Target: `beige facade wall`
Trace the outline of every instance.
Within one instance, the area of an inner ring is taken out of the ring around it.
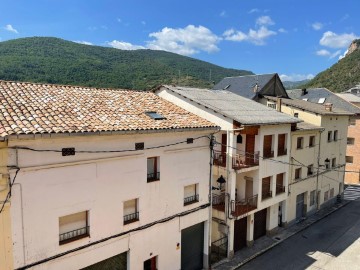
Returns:
[[[18,150],[18,157],[13,153],[10,163],[16,164],[21,168],[12,191],[10,216],[12,231],[14,268],[21,267],[120,233],[124,235],[89,247],[36,266],[31,269],[79,269],[124,252],[128,252],[128,269],[142,269],[144,261],[153,256],[158,256],[158,269],[179,269],[181,261],[181,247],[177,249],[177,244],[181,242],[181,230],[204,221],[205,227],[204,254],[207,254],[209,223],[209,207],[133,233],[125,232],[209,203],[209,138],[196,139],[192,145],[184,143],[178,145],[141,151],[118,153],[78,153],[74,156],[62,156],[61,153]],[[20,146],[38,149],[60,149],[66,147],[74,147],[78,150],[99,150],[134,149],[137,142],[144,142],[146,147],[154,147],[174,143],[203,135],[209,135],[209,131],[197,132],[176,132],[126,135],[62,136],[38,136],[34,139],[26,137],[9,141],[9,146]],[[59,217],[88,210],[88,220],[90,228],[90,236],[59,246]],[[136,198],[139,204],[139,221],[127,225],[123,224],[124,202]],[[160,181],[147,183],[147,157],[160,157]],[[184,206],[185,185],[198,184],[199,202]],[[10,176],[13,177],[15,171],[11,170]]]

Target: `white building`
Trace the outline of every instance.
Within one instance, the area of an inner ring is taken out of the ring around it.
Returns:
[[[210,141],[209,136],[217,130],[215,125],[151,93],[126,90],[96,89],[66,86],[8,82],[0,81],[0,134],[1,138],[0,223],[0,269],[92,269],[93,265],[106,269],[190,269],[208,266],[209,220]]]
[[[245,246],[251,246],[254,240],[266,234],[273,234],[279,225],[287,222],[286,217],[290,155],[288,149],[290,149],[290,133],[301,120],[276,111],[253,101],[224,90],[210,90],[168,86],[164,86],[154,91],[161,97],[170,101],[179,106],[212,122],[221,127],[221,132],[215,134],[216,142],[213,159],[213,188],[217,189],[213,194],[212,241],[212,250],[221,253],[220,247],[227,246],[227,256],[232,257],[233,253]]]

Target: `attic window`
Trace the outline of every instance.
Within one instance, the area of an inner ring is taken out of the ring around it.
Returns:
[[[326,98],[320,98],[318,102],[319,104],[323,104],[324,103]]]
[[[156,120],[165,120],[166,118],[160,114],[156,113],[158,112],[151,111],[149,111],[147,112],[144,113],[153,119]]]
[[[222,89],[224,90],[228,89],[230,86],[231,85],[227,85]]]

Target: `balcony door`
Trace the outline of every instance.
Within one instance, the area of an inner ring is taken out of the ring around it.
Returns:
[[[246,134],[246,144],[245,148],[246,154],[246,164],[254,164],[254,159],[255,159],[254,155],[255,149],[255,135]]]

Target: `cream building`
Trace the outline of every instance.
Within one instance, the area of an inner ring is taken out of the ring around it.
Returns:
[[[0,223],[0,269],[90,269],[106,267],[110,269],[187,269],[191,267],[206,268],[208,264],[210,197],[209,193],[210,169],[210,137],[217,129],[215,125],[151,93],[124,90],[96,89],[66,86],[8,82],[0,81],[1,124],[0,129],[1,142]]]
[[[276,109],[289,115],[297,117],[303,120],[307,124],[303,128],[292,133],[291,167],[291,175],[289,181],[289,187],[290,191],[289,202],[290,207],[287,212],[287,217],[288,221],[293,221],[307,215],[310,212],[325,206],[335,201],[337,195],[342,195],[344,184],[345,158],[346,154],[347,134],[349,119],[353,114],[333,107],[329,102],[323,105],[311,103],[303,100],[281,99],[266,96],[259,101],[264,104],[272,103],[276,105]]]
[[[212,122],[221,127],[221,131],[215,134],[216,141],[213,156],[213,188],[212,201],[213,205],[211,238],[213,255],[226,255],[231,258],[233,253],[246,246],[251,246],[254,240],[266,234],[273,234],[278,226],[287,222],[286,217],[290,156],[290,133],[301,120],[276,111],[253,101],[224,90],[215,91],[211,90],[168,86],[163,86],[155,91],[157,95],[172,102],[177,105]]]

